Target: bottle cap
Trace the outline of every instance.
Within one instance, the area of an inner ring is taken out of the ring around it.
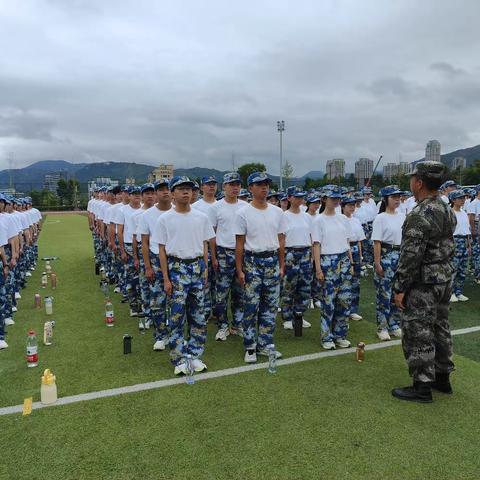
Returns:
[[[46,369],[42,377],[42,384],[45,385],[54,385],[55,383],[56,378],[49,369]]]
[[[36,334],[34,330],[31,330],[28,332],[28,336],[35,336]]]

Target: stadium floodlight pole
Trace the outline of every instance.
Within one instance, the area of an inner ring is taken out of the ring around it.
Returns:
[[[282,173],[283,165],[283,158],[282,160],[283,152],[283,147],[282,138],[283,132],[285,129],[285,123],[282,119],[281,121],[277,121],[277,131],[278,131],[280,135],[279,139],[280,143],[280,152],[279,150],[280,158],[280,178],[279,189],[282,190],[283,188],[283,171]]]
[[[373,177],[377,169],[380,162],[383,157],[381,154],[376,164],[374,169],[373,170],[372,174],[369,179],[365,186],[365,187],[369,187],[371,183]]]

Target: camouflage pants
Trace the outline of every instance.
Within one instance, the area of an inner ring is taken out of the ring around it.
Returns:
[[[265,258],[253,255],[247,252],[244,259],[245,288],[244,293],[244,314],[243,318],[244,338],[244,345],[245,349],[265,349],[267,345],[273,344],[273,337],[275,329],[275,320],[279,302],[280,280],[279,264],[277,255]]]
[[[471,259],[473,266],[474,277],[476,280],[480,280],[480,239],[477,235],[472,241],[472,254]]]
[[[366,239],[362,241],[362,248],[364,263],[371,265],[374,263],[373,252],[373,243],[371,239],[372,231],[372,221],[362,225]]]
[[[5,318],[8,318],[9,315],[6,314],[6,291],[5,282],[3,274],[0,274],[0,340],[5,340]]]
[[[453,280],[453,293],[457,296],[463,294],[464,287],[468,264],[468,241],[467,237],[454,236],[455,246],[455,255],[453,261],[454,261],[455,269]]]
[[[215,310],[215,315],[217,319],[219,329],[224,329],[228,328],[228,324],[227,305],[230,293],[230,298],[232,314],[232,326],[239,329],[242,325],[243,313],[243,290],[238,282],[236,274],[235,255],[235,250],[223,248],[219,246],[217,249],[217,257],[219,268],[217,274],[215,286],[215,295],[216,299]]]
[[[133,248],[132,244],[125,244],[124,247],[127,254],[127,261],[125,265],[125,276],[124,278],[125,286],[129,301],[129,303],[132,309],[138,309],[139,307],[140,292],[139,283],[139,274],[134,265]]]
[[[381,253],[381,264],[384,274],[381,278],[376,272],[374,275],[374,282],[376,293],[376,309],[377,331],[387,330],[390,331],[400,328],[400,313],[398,309],[393,303],[394,294],[392,289],[394,277],[397,267],[400,253],[399,250],[389,250],[382,248]]]
[[[208,258],[208,280],[209,278],[208,284],[205,288],[205,299],[204,306],[206,319],[208,320],[212,314],[213,308],[216,302],[215,298],[216,292],[216,279],[215,272],[212,265],[211,260],[210,253],[209,251]]]
[[[352,276],[350,270],[351,264],[347,252],[342,254],[326,255],[321,255],[321,268],[324,275],[324,280],[321,284],[321,338],[322,342],[329,342],[338,339],[344,339],[347,335],[349,326],[348,319],[350,312]]]
[[[320,301],[320,298],[321,286],[317,278],[316,277],[315,271],[312,271],[311,290],[311,297],[313,301],[313,302]]]
[[[360,290],[361,266],[360,250],[357,241],[357,243],[351,245],[351,249],[353,262],[353,266],[352,287],[351,286],[352,294],[352,298],[351,303],[350,314],[358,314],[359,310]]]
[[[451,285],[449,283],[436,285],[415,285],[405,296],[405,309],[401,314],[401,324],[403,333],[402,342],[404,355],[408,365],[409,372],[415,382],[434,382],[436,373],[448,373],[454,370],[452,344],[450,329],[448,321],[448,311],[451,292]]]
[[[308,309],[311,297],[312,261],[311,250],[310,246],[300,250],[287,249],[285,257],[285,272],[283,280],[283,288],[281,294],[281,299],[282,315],[283,321],[293,321],[295,312],[303,313]]]
[[[182,362],[186,355],[190,354],[194,358],[199,358],[203,354],[207,331],[207,323],[204,311],[204,298],[205,288],[204,279],[205,263],[203,258],[190,263],[169,257],[168,261],[169,275],[172,286],[172,294],[170,300],[170,312],[169,325],[170,333],[169,344],[171,361],[174,366]],[[185,333],[185,323],[187,323],[188,335],[187,343],[184,345]]]
[[[155,275],[154,280],[151,284],[145,276],[145,266],[142,255],[140,258],[140,285],[143,310],[146,320],[152,322],[154,326],[154,330],[153,335],[155,340],[165,340],[169,337],[166,323],[166,319],[167,298],[164,290],[163,277],[160,266],[159,256],[149,251],[150,259],[150,263]]]

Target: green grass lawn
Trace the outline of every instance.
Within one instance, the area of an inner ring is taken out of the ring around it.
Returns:
[[[477,427],[480,415],[479,333],[454,338],[457,370],[454,376],[455,395],[448,397],[437,394],[432,405],[403,404],[389,395],[391,387],[410,383],[399,346],[367,353],[366,363],[358,365],[350,355],[281,367],[274,377],[262,370],[186,385],[34,411],[31,416],[12,415],[0,417],[2,448],[0,479],[47,478],[210,478],[289,478],[450,479],[479,478]],[[103,299],[93,267],[93,251],[85,217],[77,215],[49,215],[45,222],[40,243],[40,256],[59,255],[54,267],[60,285],[55,291],[39,289],[42,261],[23,292],[15,325],[8,329],[9,349],[0,352],[0,406],[15,405],[30,395],[39,400],[40,377],[44,368],[51,368],[57,376],[59,395],[63,396],[173,377],[167,352],[152,352],[152,334],[139,335],[136,320],[128,317],[126,306],[115,296],[116,327],[108,329],[103,321]],[[27,369],[24,355],[26,333],[31,327],[41,332],[46,315],[32,307],[35,292],[54,296],[55,337],[53,347],[40,347],[40,363],[37,369]],[[227,342],[214,342],[215,325],[211,324],[204,359],[211,371],[243,364],[243,350],[240,338],[229,338]],[[320,351],[318,311],[308,311],[307,318],[314,324],[300,339],[278,327],[275,343],[286,357]],[[376,343],[374,317],[374,294],[371,277],[362,284],[362,313],[367,321],[351,322],[350,340]],[[452,329],[480,324],[478,286],[468,285],[465,293],[472,301],[453,305],[451,315]],[[122,352],[122,334],[133,334],[133,353],[125,357]]]

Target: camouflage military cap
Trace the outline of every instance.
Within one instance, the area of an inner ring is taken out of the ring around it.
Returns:
[[[415,175],[421,178],[427,178],[440,180],[443,179],[446,174],[447,170],[446,166],[442,162],[428,161],[416,163],[414,170],[411,173],[407,174],[411,176]]]
[[[223,178],[223,184],[234,183],[241,183],[241,179],[240,175],[236,172],[229,172],[231,173],[226,173]]]

